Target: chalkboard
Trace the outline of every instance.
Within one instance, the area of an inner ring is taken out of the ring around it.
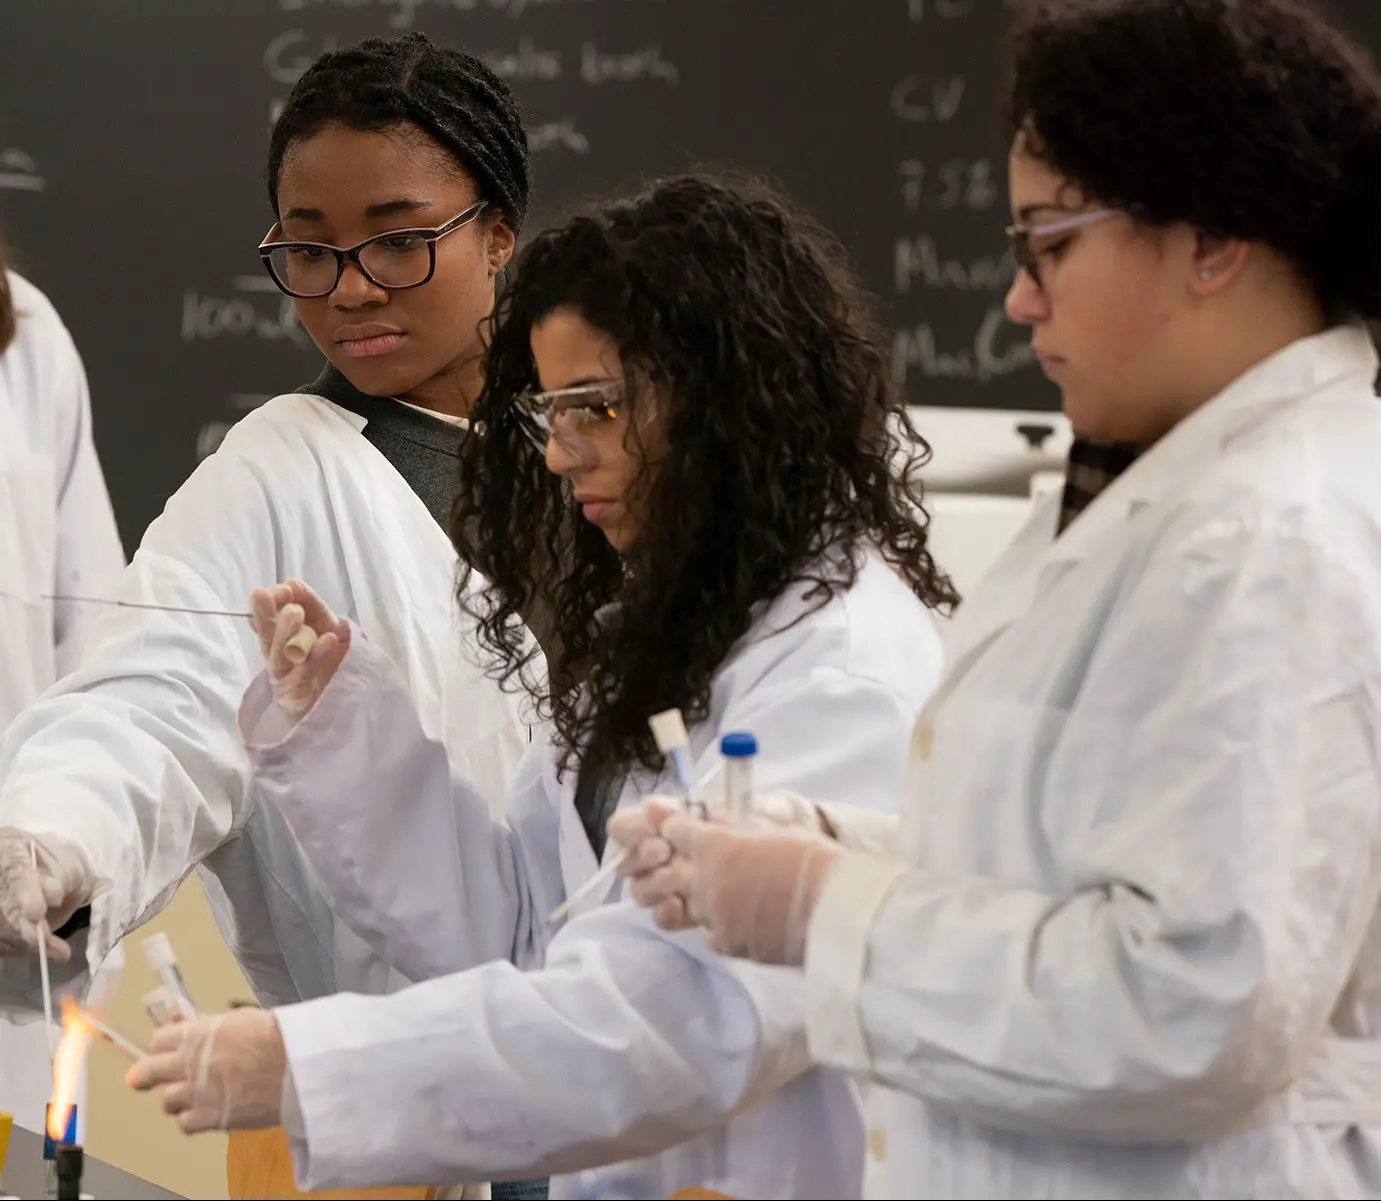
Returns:
[[[194,465],[245,410],[312,377],[319,358],[253,251],[272,221],[261,182],[268,124],[295,78],[318,52],[374,34],[418,28],[478,53],[511,81],[526,111],[536,160],[532,231],[584,199],[635,180],[711,161],[765,173],[836,231],[885,309],[896,373],[912,403],[965,414],[1029,412],[1026,435],[1037,444],[1053,429],[1056,394],[1032,366],[1025,333],[1004,322],[1000,304],[1013,272],[1005,241],[1005,155],[996,133],[998,50],[1008,3],[990,0],[5,0],[0,21],[0,218],[24,271],[51,296],[76,336],[92,381],[98,440],[125,539],[131,545]]]

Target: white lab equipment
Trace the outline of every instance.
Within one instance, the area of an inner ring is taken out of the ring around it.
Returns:
[[[809,1039],[816,1058],[891,1086],[875,1141],[895,1198],[1371,1197],[1381,1195],[1381,792],[1376,746],[1381,717],[1381,408],[1374,389],[1378,360],[1364,328],[1342,327],[1289,345],[1173,427],[1055,539],[1060,497],[1050,496],[948,628],[948,673],[917,727],[908,806],[894,859],[849,855],[829,873],[809,928],[805,983],[814,1000]]]
[[[665,935],[609,881],[582,900],[555,932],[544,917],[601,868],[574,805],[575,772],[560,775],[542,733],[520,767],[503,823],[496,823],[435,740],[425,738],[386,658],[369,640],[352,638],[348,655],[316,705],[283,741],[251,746],[261,788],[301,840],[336,911],[408,977],[428,981],[391,998],[332,997],[276,1010],[302,1121],[294,1152],[303,1189],[385,1184],[397,1178],[488,1179],[522,1172],[553,1175],[553,1196],[663,1197],[691,1185],[745,1197],[859,1196],[864,1133],[854,1081],[809,1068],[801,1022],[805,1001],[797,974],[735,963],[711,953],[697,935]],[[756,766],[757,787],[888,808],[902,786],[908,731],[939,670],[940,644],[933,617],[878,554],[867,554],[852,588],[820,604],[803,583],[769,605],[714,678],[709,706],[716,719],[689,729],[688,758],[697,777],[718,759],[721,730],[750,728],[774,752]],[[271,704],[271,685],[261,676],[246,697],[241,727],[252,733]],[[620,802],[634,805],[658,783],[634,775]],[[446,1112],[447,1138],[434,1137],[437,1112]]]
[[[725,805],[728,818],[731,823],[741,822],[747,818],[754,794],[753,763],[758,751],[756,736],[749,732],[731,732],[723,735],[720,741],[720,753],[724,761],[724,785]]]

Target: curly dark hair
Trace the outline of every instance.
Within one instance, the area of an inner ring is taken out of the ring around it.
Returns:
[[[661,181],[626,200],[610,202],[534,238],[496,308],[474,419],[484,432],[463,444],[453,534],[463,564],[488,564],[486,589],[466,594],[471,567],[462,568],[461,604],[477,618],[498,679],[520,678],[552,720],[563,773],[576,757],[595,771],[657,770],[658,754],[647,727],[649,715],[675,705],[692,724],[707,717],[712,678],[765,603],[799,580],[820,603],[854,583],[865,544],[877,545],[917,596],[930,606],[953,606],[958,595],[931,559],[917,469],[929,456],[892,381],[871,305],[836,242],[765,185],[692,174]],[[669,412],[658,414],[667,452],[633,484],[641,534],[622,558],[595,527],[576,519],[568,488],[549,471],[516,412],[516,397],[539,384],[529,339],[534,325],[566,306],[617,342],[625,371],[669,396]],[[524,671],[533,658],[515,617],[544,600],[555,611],[556,646],[548,655],[545,689]],[[619,600],[619,621],[600,621],[599,609]]]
[[[496,213],[502,213],[515,233],[521,230],[530,199],[529,149],[519,107],[509,86],[478,58],[464,51],[436,44],[419,31],[394,38],[370,37],[353,46],[320,55],[297,81],[271,131],[266,180],[270,201],[276,215],[278,183],[284,158],[294,143],[311,137],[324,126],[335,121],[363,132],[410,124],[433,140],[474,180]]]
[[[1152,227],[1184,222],[1214,236],[1258,242],[1277,250],[1311,285],[1332,317],[1381,318],[1381,82],[1367,54],[1306,5],[1288,0],[1026,0],[1018,5],[1011,33],[1003,125],[1009,141],[1025,134],[1025,149],[1098,202],[1125,209]]]

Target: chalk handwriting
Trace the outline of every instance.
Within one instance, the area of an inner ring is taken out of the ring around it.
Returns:
[[[589,139],[577,128],[574,117],[564,117],[558,120],[530,125],[527,130],[530,152],[536,153],[554,150],[564,150],[579,154],[588,154],[590,150]]]
[[[265,70],[274,82],[290,86],[295,83],[319,55],[338,48],[338,39],[329,33],[317,38],[300,29],[289,29],[274,37],[263,53],[262,60]]]
[[[586,84],[597,85],[608,82],[637,82],[649,80],[662,82],[673,89],[679,84],[680,72],[676,65],[663,57],[660,46],[652,45],[630,52],[601,50],[593,41],[587,41],[581,46],[580,77]]]
[[[953,76],[935,80],[921,72],[911,72],[893,88],[889,100],[890,107],[895,116],[908,122],[945,124],[953,120],[959,110],[966,87],[966,79],[962,76]]]
[[[910,328],[894,330],[892,363],[894,380],[903,388],[916,375],[932,379],[963,379],[983,383],[1020,371],[1034,362],[1027,333],[1008,323],[1000,306],[991,306],[969,344],[955,350],[941,350],[931,325],[923,323]]]
[[[300,325],[292,299],[278,292],[272,281],[266,277],[244,276],[235,278],[234,285],[238,292],[268,297],[270,303],[267,307],[262,300],[257,303],[243,295],[232,297],[206,295],[190,288],[184,290],[181,317],[181,339],[185,342],[209,341],[221,338],[251,338],[273,342],[287,342],[292,345],[305,348],[311,345],[310,339]]]
[[[898,168],[901,179],[901,193],[907,212],[916,213],[924,209],[949,209],[962,206],[977,211],[989,208],[999,197],[991,159],[956,159],[944,160],[932,168],[924,161],[912,159],[902,161]]]
[[[1010,251],[997,256],[983,256],[968,262],[942,255],[932,237],[925,235],[916,237],[899,236],[894,243],[893,272],[896,292],[903,294],[924,290],[994,291],[1006,292],[1015,277],[1015,265]]]
[[[520,18],[534,9],[604,2],[611,0],[278,0],[281,11],[297,12],[312,8],[326,8],[349,9],[376,8],[388,12],[387,22],[393,29],[410,29],[415,26],[418,11],[425,8],[467,12],[486,10],[501,12],[514,19]],[[639,0],[644,4],[655,0]]]
[[[510,82],[548,82],[558,79],[562,74],[563,66],[561,52],[540,48],[531,38],[522,38],[516,49],[505,51],[490,50],[482,52],[478,55],[487,66],[502,78]]]

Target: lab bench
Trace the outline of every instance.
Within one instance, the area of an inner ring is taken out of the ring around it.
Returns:
[[[12,1130],[3,1174],[0,1178],[0,1196],[17,1196],[25,1201],[42,1201],[47,1195],[42,1135],[15,1126]],[[100,1201],[185,1201],[180,1196],[86,1154],[82,1180],[82,1192]]]

